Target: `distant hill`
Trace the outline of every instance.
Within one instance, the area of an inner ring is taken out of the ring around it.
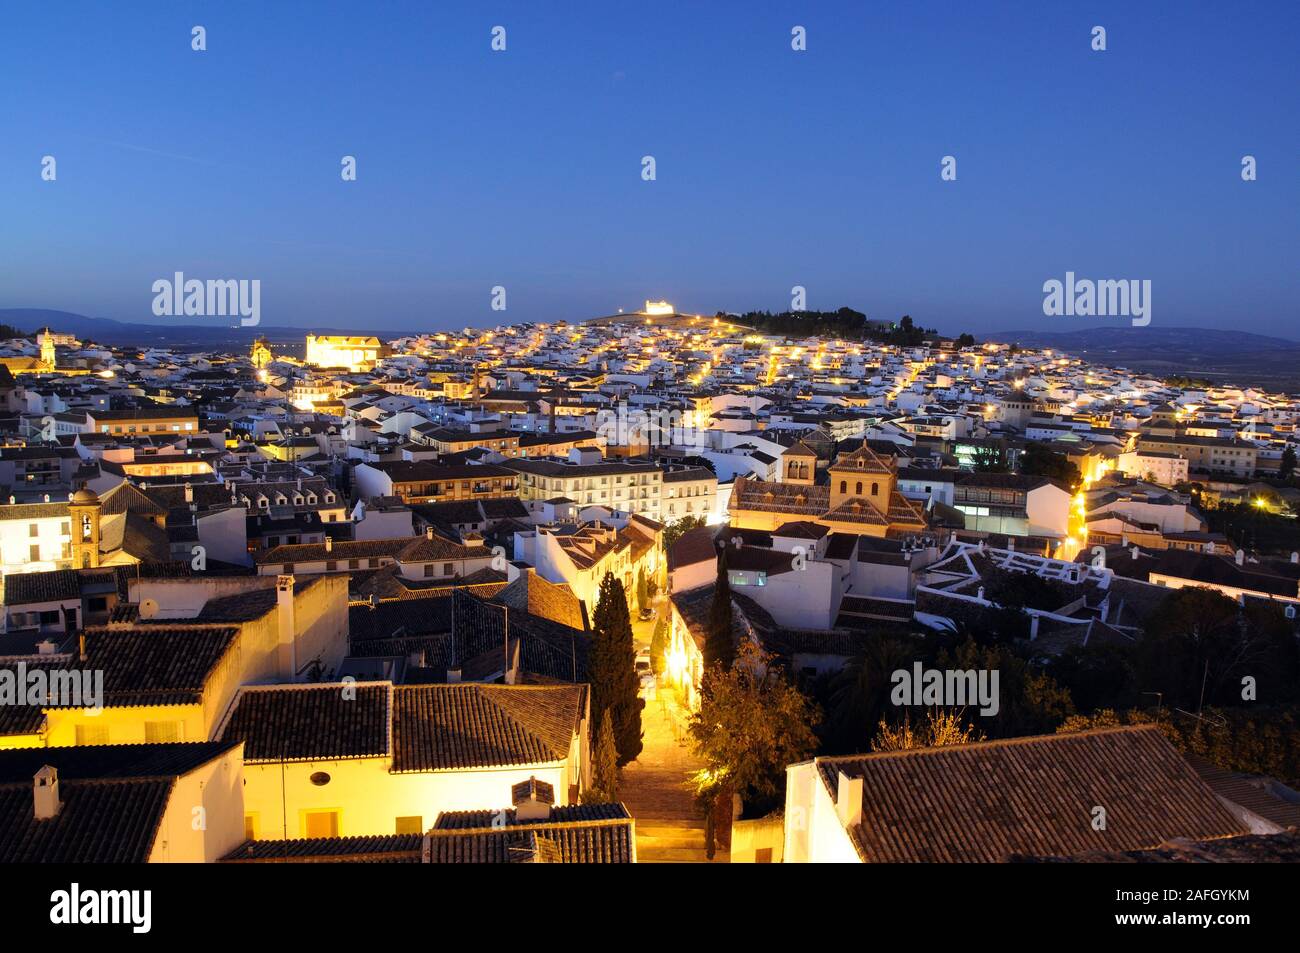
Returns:
[[[1050,348],[1101,364],[1120,366],[1162,377],[1178,376],[1204,379],[1217,383],[1300,392],[1300,342],[1245,332],[1187,327],[1144,327],[1120,326],[1053,332],[1030,330],[1011,330],[981,336],[984,340],[1017,344],[1032,348]]]
[[[303,344],[308,328],[262,325],[251,327],[234,327],[214,322],[209,324],[152,324],[130,323],[49,309],[0,309],[0,324],[9,325],[30,335],[47,325],[57,331],[65,332],[106,345],[127,346],[157,346],[198,349],[246,349],[257,336],[264,336],[273,343],[290,343]],[[412,331],[319,328],[320,333],[361,333],[378,335],[382,340],[411,335]]]

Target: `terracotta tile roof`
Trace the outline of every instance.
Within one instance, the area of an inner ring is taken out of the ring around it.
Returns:
[[[490,822],[477,828],[442,826],[443,814],[439,819],[439,825],[429,832],[427,861],[433,863],[629,863],[635,860],[634,822],[621,805],[607,805],[612,816],[579,820],[558,820],[553,810],[551,820],[493,826]]]
[[[319,760],[341,758],[383,757],[389,753],[389,719],[391,688],[390,683],[305,686],[252,686],[241,688],[220,736],[223,740],[244,741],[246,762],[290,760]]]
[[[0,785],[0,861],[7,863],[139,863],[147,861],[175,782],[170,779],[150,779],[106,782],[80,781],[59,782],[62,806],[57,817],[42,822],[34,819],[32,781]]]
[[[122,707],[197,704],[201,702],[204,687],[213,670],[234,644],[239,630],[231,626],[177,625],[173,626],[149,624],[130,627],[90,627],[85,630],[87,659],[83,662],[74,659],[70,667],[89,670],[103,669],[104,675],[104,707]]]
[[[1012,855],[1068,855],[1094,850],[1131,850],[1155,847],[1174,837],[1215,838],[1246,832],[1155,726],[1137,726],[1069,734],[1011,739],[942,748],[816,759],[821,778],[835,800],[839,773],[863,778],[863,819],[848,832],[862,859],[872,862],[998,862]],[[1095,806],[1106,808],[1107,826],[1103,832],[1091,828]]]
[[[288,861],[298,863],[420,863],[423,834],[388,835],[276,840],[246,841],[220,860],[224,863],[244,863]]]
[[[869,473],[888,474],[894,471],[895,462],[893,458],[887,459],[878,454],[869,446],[865,444],[850,453],[841,455],[829,468],[831,472],[846,471],[856,473]]]
[[[59,863],[135,863],[148,861],[176,779],[228,751],[231,746],[217,743],[170,744],[22,749],[0,752],[0,863],[54,862]],[[46,763],[58,769],[61,809],[53,819],[35,820],[33,808],[33,775]]]
[[[393,772],[424,771],[563,761],[568,757],[571,741],[585,712],[586,685],[512,686],[463,684],[447,685],[399,686],[394,689],[393,741]]]

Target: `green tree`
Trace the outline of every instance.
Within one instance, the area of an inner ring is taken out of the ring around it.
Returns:
[[[625,591],[621,582],[612,574],[607,574],[602,581],[594,619],[594,633],[588,662],[588,677],[591,684],[591,715],[598,722],[603,715],[608,715],[618,755],[617,763],[620,767],[636,759],[642,748],[641,713],[644,703],[638,694],[638,681],[635,670],[635,650],[631,623]]]
[[[1041,476],[1058,481],[1072,491],[1082,483],[1082,475],[1077,465],[1071,462],[1065,454],[1053,451],[1044,444],[1035,442],[1029,444],[1021,455],[1019,463],[1021,474]]]
[[[666,617],[662,613],[656,620],[650,647],[650,661],[653,673],[659,675],[667,670],[666,654],[668,649],[668,629]]]
[[[733,634],[733,613],[727,563],[727,550],[724,546],[720,553],[717,565],[717,575],[709,617],[705,643],[702,654],[706,670],[716,665],[725,670],[730,667],[735,657],[735,646]]]
[[[856,753],[867,749],[871,739],[871,726],[876,725],[892,708],[890,697],[892,672],[911,669],[914,662],[921,658],[920,647],[915,640],[892,635],[871,633],[864,639],[862,652],[831,678],[827,703],[827,716],[822,727],[823,747],[831,753]]]
[[[617,754],[611,722],[606,711],[599,716],[592,758],[592,784],[584,796],[584,802],[594,804],[605,804],[617,802]]]
[[[650,594],[647,579],[643,567],[639,567],[637,578],[637,594],[638,608],[643,610],[649,607],[650,601]]]
[[[1297,465],[1297,456],[1295,448],[1289,444],[1284,450],[1280,463],[1279,475],[1282,480],[1288,480],[1294,475]]]
[[[998,712],[977,722],[990,737],[1014,737],[1054,732],[1075,711],[1070,694],[1049,676],[1020,656],[1007,644],[981,646],[971,638],[953,649],[947,649],[939,653],[936,664],[937,668],[996,672],[998,676]]]
[[[1296,642],[1282,611],[1276,606],[1252,605],[1243,610],[1237,602],[1211,589],[1185,586],[1170,593],[1148,620],[1137,653],[1137,670],[1142,691],[1162,693],[1164,704],[1198,712],[1202,705],[1242,705],[1244,678],[1250,678],[1256,689],[1256,699],[1262,702],[1290,701],[1295,697],[1297,673]]]
[[[715,804],[717,797],[737,793],[752,807],[775,806],[783,787],[786,767],[807,758],[816,747],[815,727],[820,720],[820,711],[786,679],[784,670],[748,638],[739,647],[734,664],[727,669],[715,663],[708,675],[709,691],[702,695],[700,707],[691,717],[689,732],[694,752],[707,766],[696,778],[698,792],[707,805]]]
[[[662,532],[661,541],[666,553],[680,538],[683,534],[692,529],[706,526],[706,519],[702,516],[686,516],[668,524]]]
[[[875,752],[885,752],[966,744],[984,740],[983,734],[967,723],[964,712],[960,710],[936,709],[928,709],[919,727],[913,728],[909,714],[905,714],[903,721],[897,725],[890,725],[883,716],[880,720],[870,749]]]

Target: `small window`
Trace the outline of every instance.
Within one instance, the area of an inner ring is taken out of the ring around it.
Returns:
[[[331,776],[326,772],[315,772],[310,777],[311,783],[316,786],[324,786],[331,782]]]
[[[147,722],[145,724],[145,742],[150,743],[167,743],[178,742],[182,740],[182,726],[180,722],[171,721],[165,722]]]
[[[109,730],[107,725],[77,725],[75,731],[75,740],[77,745],[105,745],[109,743]]]
[[[335,837],[339,836],[339,813],[335,811],[308,811],[303,814],[303,833],[305,837],[312,838]]]

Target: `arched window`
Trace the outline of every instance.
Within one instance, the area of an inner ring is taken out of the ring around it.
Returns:
[[[860,496],[863,491],[863,485],[860,481],[856,483],[855,490],[855,495]]]
[[[871,493],[872,497],[878,496],[879,484],[872,482]]]
[[[843,494],[847,492],[847,482],[842,480],[840,486],[840,493]]]

